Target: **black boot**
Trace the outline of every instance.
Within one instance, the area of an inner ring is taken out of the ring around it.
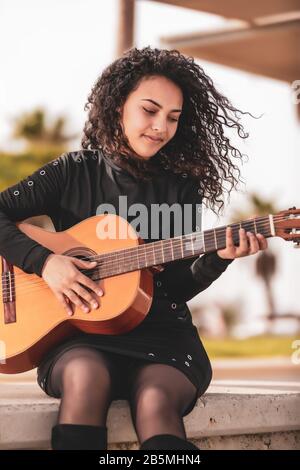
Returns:
[[[107,427],[105,426],[84,425],[78,424],[57,424],[52,428],[51,445],[53,450],[77,450],[75,449],[84,450],[102,450],[107,449]]]
[[[162,434],[158,435],[155,435],[149,438],[142,443],[140,450],[195,450],[199,451],[200,449],[190,442],[184,439],[174,435],[168,434]]]

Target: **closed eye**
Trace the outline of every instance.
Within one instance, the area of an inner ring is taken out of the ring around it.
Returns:
[[[144,111],[150,114],[155,114],[155,111],[147,110],[147,109],[143,107]],[[170,118],[170,120],[174,122],[178,122],[178,120],[173,118]]]

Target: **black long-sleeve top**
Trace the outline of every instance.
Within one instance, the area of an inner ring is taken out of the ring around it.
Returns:
[[[20,182],[0,193],[0,255],[26,272],[41,275],[44,262],[52,252],[24,234],[16,227],[15,222],[34,216],[46,214],[51,218],[56,231],[64,231],[85,219],[103,212],[103,204],[108,204],[112,212],[125,218],[131,223],[144,241],[148,242],[194,232],[201,229],[201,196],[199,188],[193,179],[164,170],[150,180],[141,181],[109,159],[98,149],[69,152],[48,163]],[[187,375],[197,388],[199,397],[205,391],[211,379],[211,368],[209,360],[198,334],[197,328],[193,325],[191,313],[186,302],[205,289],[216,280],[232,261],[220,258],[215,251],[201,256],[171,262],[165,265],[165,270],[154,275],[154,295],[150,310],[144,320],[135,328],[127,333],[115,335],[76,333],[75,337],[57,345],[48,353],[38,368],[38,383],[50,396],[54,396],[47,384],[47,377],[54,361],[68,349],[78,345],[89,346],[111,352],[152,362],[164,363],[177,368]],[[174,217],[168,233],[163,232],[168,224],[166,220],[155,221],[151,215],[151,207],[156,204],[181,205],[190,204],[192,208],[191,217],[188,224],[178,228],[175,223],[181,216]],[[135,225],[137,214],[129,213],[134,204],[143,204],[148,210],[140,219],[140,226]],[[120,196],[125,196],[128,212],[120,212]],[[151,226],[153,222],[159,232],[153,237]]]
[[[135,227],[146,243],[156,239],[152,238],[150,211],[151,205],[168,203],[169,207],[173,204],[192,204],[193,213],[188,226],[177,229],[171,219],[170,231],[165,237],[162,230],[166,225],[163,220],[159,225],[158,239],[167,238],[198,230],[201,226],[201,194],[196,182],[185,175],[176,175],[166,169],[148,181],[139,180],[105,156],[101,150],[81,150],[63,154],[40,168],[31,175],[0,193],[0,255],[27,273],[35,273],[40,276],[45,260],[53,252],[22,233],[14,223],[33,216],[45,214],[51,218],[56,231],[63,231],[85,219],[100,213],[105,204],[111,204],[119,216],[120,195],[127,202],[127,208],[136,203],[142,203],[149,209],[146,217],[140,225],[140,229]],[[167,298],[176,302],[186,302],[205,289],[225,270],[232,260],[224,260],[214,252],[187,259],[175,261],[164,266],[165,270],[155,276],[164,287]],[[124,214],[124,210],[121,215],[132,223],[137,215]],[[148,238],[142,237],[146,233]]]

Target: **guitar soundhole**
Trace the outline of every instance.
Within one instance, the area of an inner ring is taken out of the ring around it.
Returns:
[[[85,260],[86,261],[97,261],[97,259],[98,253],[97,253],[89,248],[83,247],[74,247],[61,254],[66,256],[70,256]],[[80,271],[84,271],[84,274],[89,277],[95,280],[100,278],[100,268],[101,267],[97,266],[95,268],[91,269],[89,274],[89,270],[81,269],[80,267]],[[85,289],[89,290],[86,286]]]

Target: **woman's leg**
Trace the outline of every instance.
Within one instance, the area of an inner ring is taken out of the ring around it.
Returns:
[[[142,365],[133,377],[130,389],[130,405],[132,418],[135,429],[140,442],[140,444],[154,436],[166,434],[186,440],[186,434],[183,421],[184,414],[187,409],[196,398],[197,390],[193,383],[186,377],[184,373],[172,366],[164,364],[151,364]]]
[[[113,366],[105,354],[95,349],[87,347],[76,347],[67,351],[58,359],[53,368],[50,379],[50,385],[55,395],[61,397],[61,401],[59,411],[58,424],[52,428],[51,446],[54,450],[70,449],[107,449],[107,433],[106,422],[108,410],[112,399],[112,384]]]
[[[59,423],[70,423],[93,425],[105,425],[108,411],[111,402],[112,390],[112,379],[110,369],[110,364],[105,354],[95,349],[87,347],[75,347],[65,352],[59,359],[54,366],[50,377],[52,390],[61,398],[58,420]]]

